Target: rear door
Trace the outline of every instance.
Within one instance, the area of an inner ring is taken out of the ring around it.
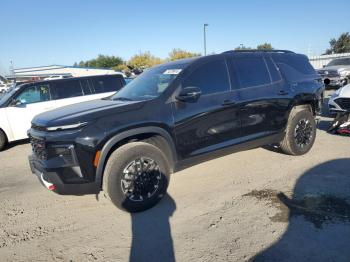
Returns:
[[[193,102],[184,102],[176,100],[172,103],[173,113],[175,125],[175,131],[178,153],[182,159],[211,151],[231,145],[240,135],[240,123],[238,115],[238,108],[235,103],[237,99],[236,91],[232,91],[230,87],[230,80],[225,59],[221,56],[201,63],[193,68],[181,83],[181,88],[194,87],[201,89],[201,95],[197,101]]]
[[[285,84],[280,74],[275,65],[269,56],[253,55],[246,54],[241,56],[232,56],[231,70],[232,74],[237,75],[239,81],[240,115],[242,127],[242,140],[249,140],[274,134],[281,132],[285,126],[287,119],[288,108],[290,100]]]

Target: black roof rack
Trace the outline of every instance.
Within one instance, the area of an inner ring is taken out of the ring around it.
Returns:
[[[294,52],[293,51],[285,50],[275,50],[277,49],[269,50],[264,50],[252,49],[250,49],[245,50],[231,50],[223,52],[224,53],[237,53],[254,52],[260,52],[277,53],[290,53],[294,54]]]

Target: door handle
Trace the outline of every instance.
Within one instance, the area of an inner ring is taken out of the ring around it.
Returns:
[[[236,104],[235,103],[235,101],[231,100],[224,100],[222,104],[222,106],[228,106]]]
[[[278,93],[278,95],[288,95],[289,93],[283,90],[280,90]]]

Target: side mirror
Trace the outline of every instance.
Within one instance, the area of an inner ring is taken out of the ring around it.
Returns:
[[[12,102],[10,104],[10,106],[14,106],[12,107],[18,106],[23,104],[20,100],[16,99],[12,100]]]
[[[184,87],[176,97],[177,100],[184,102],[196,102],[199,98],[201,95],[201,90],[197,87]]]

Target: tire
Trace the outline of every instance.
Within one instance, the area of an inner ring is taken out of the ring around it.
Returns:
[[[7,143],[7,138],[5,133],[0,129],[0,151],[1,151],[6,147]]]
[[[312,147],[314,143],[316,136],[316,123],[314,117],[310,111],[306,110],[302,110],[291,114],[294,114],[290,118],[287,125],[285,136],[280,143],[281,150],[285,153],[291,155],[303,155],[307,153]],[[304,143],[300,141],[306,140]],[[302,128],[305,126],[305,129]]]
[[[155,146],[144,142],[132,142],[122,146],[114,151],[109,158],[104,172],[103,185],[103,190],[114,205],[123,210],[130,212],[138,212],[146,210],[157,204],[165,194],[169,183],[170,175],[170,171],[167,159],[161,150]],[[152,168],[146,169],[145,165]],[[138,168],[142,166],[142,170]],[[144,171],[148,169],[150,171]],[[145,189],[141,188],[148,187]]]

